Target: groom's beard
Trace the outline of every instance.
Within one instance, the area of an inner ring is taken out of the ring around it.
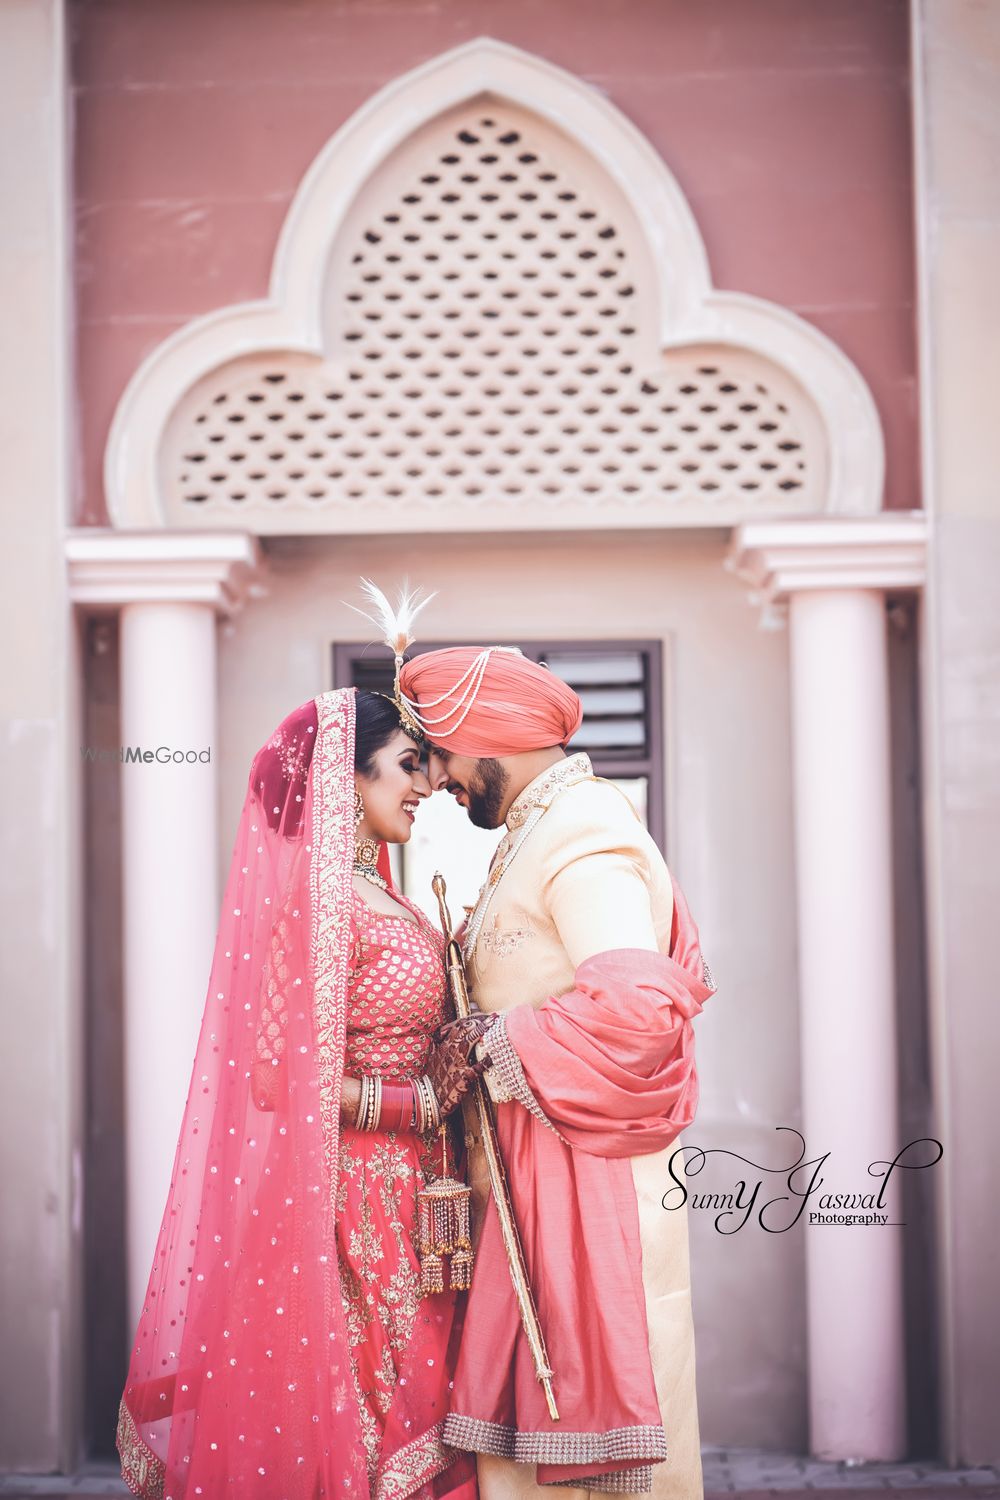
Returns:
[[[491,758],[482,758],[477,761],[476,770],[477,784],[470,783],[466,790],[468,798],[468,815],[471,822],[478,827],[491,830],[499,827],[503,821],[501,810],[504,806],[509,776],[499,761]]]

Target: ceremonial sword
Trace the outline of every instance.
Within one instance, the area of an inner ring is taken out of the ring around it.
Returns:
[[[550,1417],[554,1421],[560,1420],[552,1384],[553,1377],[529,1280],[522,1246],[513,1211],[505,1170],[498,1143],[491,1099],[482,1077],[475,1079],[473,1094],[488,1173],[523,1329],[531,1351],[536,1377],[543,1387]],[[453,932],[446,900],[446,883],[439,871],[433,878],[432,885],[438,901],[446,945],[446,965],[449,987],[457,1017],[464,1018],[472,1014],[462,950]]]

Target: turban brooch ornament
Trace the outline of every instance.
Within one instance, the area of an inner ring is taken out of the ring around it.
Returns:
[[[404,700],[400,687],[400,673],[406,649],[414,643],[413,624],[418,614],[437,594],[433,593],[421,600],[418,591],[411,591],[406,584],[400,588],[397,605],[393,607],[384,593],[371,580],[362,578],[361,586],[372,607],[371,612],[349,606],[378,628],[383,642],[393,654],[395,670],[392,698],[399,712],[403,730],[420,743],[424,738],[424,733]]]

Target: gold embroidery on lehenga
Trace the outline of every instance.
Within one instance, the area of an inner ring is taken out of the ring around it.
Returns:
[[[402,1216],[402,1201],[407,1188],[412,1201],[416,1171],[408,1151],[392,1138],[376,1142],[370,1155],[360,1160],[349,1137],[343,1144],[341,1154],[342,1187],[346,1197],[348,1181],[354,1186],[354,1201],[360,1201],[359,1221],[346,1232],[347,1254],[339,1256],[342,1289],[353,1378],[362,1419],[362,1433],[370,1474],[374,1474],[380,1453],[381,1429],[374,1408],[384,1417],[392,1405],[402,1359],[412,1339],[420,1303],[420,1279],[413,1252],[411,1234]],[[367,1394],[361,1374],[359,1352],[377,1329],[386,1337],[377,1361],[368,1367],[375,1384]],[[396,1268],[387,1274],[386,1263],[397,1257]],[[373,1212],[375,1203],[381,1209],[380,1217]]]
[[[360,1263],[362,1278],[366,1281],[378,1281],[378,1264],[384,1257],[381,1237],[374,1225],[369,1204],[365,1202],[362,1206],[362,1217],[359,1227],[350,1231],[350,1255]]]
[[[391,1406],[395,1389],[397,1374],[392,1355],[388,1346],[383,1346],[380,1365],[375,1374],[377,1383],[374,1393],[375,1401],[383,1415],[387,1414]]]
[[[366,1464],[370,1478],[377,1472],[382,1436],[380,1424],[361,1386],[356,1356],[352,1354],[351,1364],[362,1429],[362,1438],[366,1455]]]
[[[409,1343],[415,1325],[421,1297],[420,1275],[406,1262],[390,1277],[383,1290],[383,1302],[392,1315],[389,1325],[390,1344],[398,1351],[405,1350]]]
[[[372,1319],[355,1273],[346,1261],[338,1257],[353,1390],[358,1409],[369,1474],[374,1473],[377,1465],[381,1440],[381,1429],[377,1418],[366,1398],[361,1379],[358,1351],[367,1341],[367,1328]]]
[[[372,1309],[378,1309],[378,1320],[387,1335],[389,1345],[398,1352],[406,1349],[411,1339],[420,1301],[420,1277],[415,1261],[413,1233],[401,1214],[404,1187],[418,1176],[405,1148],[390,1140],[378,1144],[363,1165],[355,1158],[348,1140],[342,1147],[343,1188],[346,1203],[347,1179],[353,1180],[360,1196],[360,1221],[347,1232],[350,1263],[344,1267],[345,1300],[351,1303],[355,1329],[362,1329],[373,1320]],[[373,1201],[379,1202],[399,1265],[387,1277],[383,1265],[389,1258],[383,1232],[372,1210]],[[416,1184],[408,1194],[412,1200]]]

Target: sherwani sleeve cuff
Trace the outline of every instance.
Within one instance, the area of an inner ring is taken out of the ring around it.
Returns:
[[[484,1069],[483,1078],[494,1103],[517,1101],[543,1124],[558,1135],[558,1131],[543,1109],[528,1083],[519,1057],[508,1036],[505,1015],[499,1014],[477,1045],[476,1052],[481,1061],[488,1056],[490,1064]]]

